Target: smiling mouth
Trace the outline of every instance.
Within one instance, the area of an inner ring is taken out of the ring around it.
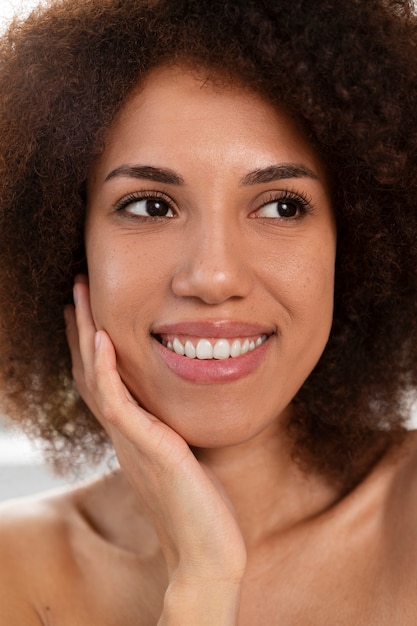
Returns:
[[[225,360],[231,358],[236,358],[253,351],[260,346],[268,339],[268,335],[263,334],[249,338],[238,338],[231,340],[224,338],[209,339],[209,338],[180,338],[177,336],[168,335],[170,336],[155,335],[156,339],[169,350],[179,355],[190,359],[209,360],[215,359],[220,360]]]

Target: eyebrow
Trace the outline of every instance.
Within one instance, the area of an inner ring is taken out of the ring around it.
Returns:
[[[281,164],[279,165],[272,165],[262,169],[254,170],[243,177],[239,183],[243,186],[249,186],[263,183],[267,183],[290,178],[310,178],[316,180],[318,179],[317,174],[307,167],[301,164]],[[167,168],[162,168],[144,165],[123,165],[109,172],[105,179],[105,182],[117,177],[125,177],[148,180],[164,184],[183,185],[185,181],[179,174]]]
[[[242,179],[241,183],[243,186],[256,185],[256,184],[273,182],[279,180],[293,178],[303,178],[308,177],[317,180],[319,176],[306,166],[297,164],[281,164],[279,165],[273,165],[262,169],[258,169],[248,174]]]
[[[175,185],[184,185],[184,179],[173,171],[169,169],[150,166],[135,165],[133,166],[123,165],[111,171],[106,177],[104,182],[106,182],[116,177],[126,177],[149,180],[151,181]]]

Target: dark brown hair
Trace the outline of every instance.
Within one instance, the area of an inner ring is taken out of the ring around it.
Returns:
[[[0,363],[1,391],[7,412],[29,432],[49,443],[49,453],[58,464],[74,467],[81,458],[100,456],[107,438],[72,386],[70,360],[65,338],[63,308],[71,299],[73,277],[85,268],[83,236],[86,173],[103,148],[106,132],[121,107],[149,69],[166,63],[184,63],[241,83],[297,116],[320,155],[331,178],[338,231],[334,324],[322,359],[294,399],[295,415],[288,427],[297,460],[347,486],[353,484],[402,429],[408,410],[407,400],[417,381],[417,114],[417,27],[411,1],[401,0],[180,0],[55,0],[33,12],[25,21],[15,20],[0,41]]]

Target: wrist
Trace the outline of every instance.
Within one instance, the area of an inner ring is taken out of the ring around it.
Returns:
[[[157,626],[214,626],[235,626],[238,621],[241,587],[241,581],[208,580],[196,582],[177,581],[170,583],[165,594],[163,611]]]

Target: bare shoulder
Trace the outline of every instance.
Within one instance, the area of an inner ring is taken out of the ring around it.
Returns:
[[[71,523],[75,521],[75,515],[71,513],[70,500],[62,497],[43,497],[22,499],[0,505],[0,602],[2,613],[9,626],[24,624],[28,626],[43,624],[42,611],[47,609],[47,605],[41,607],[43,591],[50,585],[52,589],[61,575],[62,566],[68,566],[70,550],[67,540]]]
[[[49,541],[56,539],[60,536],[68,522],[68,514],[72,512],[70,503],[71,499],[59,494],[52,495],[45,494],[38,496],[18,499],[0,504],[0,545],[3,557],[10,551],[14,552],[19,551],[25,552],[31,544],[33,550],[33,541],[38,549],[44,547],[42,540],[47,530]]]
[[[131,530],[126,522],[133,513],[118,482],[102,478],[87,484],[34,498],[17,500],[0,506],[0,608],[8,626],[38,626],[58,623],[62,626],[84,625],[103,626],[122,623],[126,626],[155,624],[160,611],[165,585],[165,566],[161,564],[160,551],[150,535],[145,522]]]

